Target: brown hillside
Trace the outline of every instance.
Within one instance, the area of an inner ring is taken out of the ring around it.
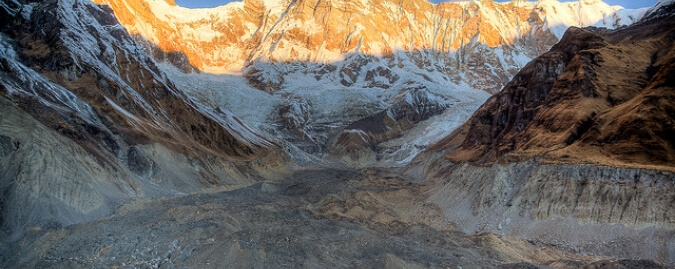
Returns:
[[[673,47],[675,39],[675,16],[669,15],[656,19],[644,21],[633,26],[615,31],[592,28],[570,28],[559,44],[548,52],[530,63],[498,94],[489,99],[466,124],[435,146],[434,150],[452,149],[445,156],[453,162],[471,162],[487,164],[497,161],[510,162],[535,157],[554,162],[587,162],[613,165],[674,167],[675,161],[675,51]]]

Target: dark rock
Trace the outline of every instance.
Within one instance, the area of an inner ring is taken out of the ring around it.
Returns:
[[[282,121],[283,127],[302,139],[310,139],[310,136],[306,133],[305,129],[310,119],[310,109],[311,107],[309,103],[303,100],[299,99],[295,99],[293,100],[289,100],[279,111],[279,115]]]
[[[380,88],[387,89],[393,84],[400,79],[400,76],[393,72],[388,68],[380,66],[372,70],[368,70],[366,73],[365,78],[366,85],[369,87],[375,87]]]
[[[127,161],[129,169],[136,174],[145,178],[151,178],[155,167],[155,163],[149,158],[140,150],[136,147],[130,147],[127,154]]]
[[[423,86],[411,86],[400,91],[399,95],[392,100],[388,109],[357,121],[349,125],[342,131],[336,137],[331,143],[328,149],[329,152],[337,156],[348,156],[353,161],[357,160],[362,157],[368,156],[372,157],[375,146],[386,141],[402,136],[404,132],[412,128],[418,123],[428,119],[433,116],[440,114],[447,108],[447,99],[430,92]]]
[[[7,156],[12,152],[16,150],[16,145],[12,140],[10,137],[3,135],[0,134],[0,160]]]

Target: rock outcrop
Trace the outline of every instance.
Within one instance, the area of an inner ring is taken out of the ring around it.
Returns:
[[[564,247],[583,253],[635,259],[649,259],[672,264],[675,260],[673,240],[675,236],[675,200],[672,194],[675,190],[674,176],[672,172],[590,165],[556,164],[543,164],[535,160],[506,165],[478,166],[466,163],[454,165],[438,163],[428,167],[427,202],[442,209],[442,215],[465,232],[472,233],[491,232],[506,235],[510,235]]]
[[[248,88],[253,87],[273,97],[263,106],[275,106],[273,111],[262,106],[233,111],[235,115],[266,114],[257,118],[258,127],[316,157],[332,156],[352,164],[367,159],[404,165],[417,153],[447,134],[458,124],[446,125],[432,138],[417,139],[412,143],[394,140],[398,138],[413,139],[409,132],[422,136],[430,131],[422,131],[421,122],[440,118],[462,121],[492,93],[499,91],[527,62],[545,52],[558,41],[568,27],[596,25],[614,28],[630,24],[639,19],[646,10],[626,10],[597,0],[568,3],[549,1],[500,3],[491,1],[449,2],[435,5],[425,0],[404,1],[384,0],[373,1],[279,0],[270,1],[248,0],[210,9],[186,9],[161,0],[98,0],[94,2],[110,7],[125,28],[157,61],[171,63],[159,65],[162,69],[188,81],[174,80],[184,92],[215,108],[232,102],[217,103],[205,96],[249,95]],[[394,111],[398,93],[407,89],[412,84],[425,86],[446,102],[425,104],[420,100],[419,106],[443,106],[461,116],[453,117],[447,113],[437,113],[432,117],[414,121],[412,126],[400,128],[369,142],[363,141],[350,125],[383,117],[383,111]],[[241,81],[216,79],[213,83],[234,83],[232,87],[219,86],[207,87],[180,72],[206,71],[202,78],[209,79],[209,73],[245,78],[247,85],[236,85]],[[467,93],[467,89],[479,90],[483,93]],[[360,164],[369,166],[371,160]]]
[[[169,62],[159,67],[180,74],[171,65],[175,66],[182,72],[205,71],[205,80],[212,73],[244,77],[247,84],[229,95],[248,95],[247,88],[251,86],[272,96],[274,111],[261,107],[261,113],[272,112],[257,120],[269,134],[282,138],[305,152],[321,158],[329,151],[340,160],[348,160],[364,152],[369,159],[392,160],[403,163],[450,131],[445,128],[432,140],[410,146],[390,139],[407,135],[407,130],[395,131],[396,135],[388,135],[389,141],[378,139],[348,150],[333,141],[357,140],[349,125],[381,116],[384,110],[393,110],[397,94],[412,84],[425,86],[444,99],[454,101],[426,106],[441,105],[459,113],[462,120],[487,98],[487,94],[467,94],[464,89],[473,89],[491,93],[497,92],[529,61],[547,50],[559,40],[567,27],[596,25],[614,28],[630,24],[641,17],[645,10],[626,10],[608,5],[601,1],[582,1],[571,3],[552,1],[498,3],[490,1],[449,2],[435,5],[425,0],[405,1],[382,0],[374,1],[279,0],[269,1],[248,0],[210,9],[186,9],[161,0],[98,0],[94,2],[110,7],[127,31],[159,62]],[[224,95],[220,90],[196,85],[193,78],[184,77],[189,81],[176,81],[184,92],[197,97]],[[392,142],[371,154],[361,150],[384,142]],[[251,115],[251,108],[233,111],[235,115]],[[304,112],[289,111],[300,103]],[[213,103],[212,99],[198,99],[202,103]],[[445,120],[452,117],[439,113]]]

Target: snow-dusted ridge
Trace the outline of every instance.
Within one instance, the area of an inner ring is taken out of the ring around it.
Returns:
[[[425,0],[397,1],[386,0],[341,2],[337,1],[245,0],[210,9],[187,9],[162,0],[95,0],[110,5],[126,29],[165,51],[178,51],[184,54],[194,66],[212,75],[184,74],[166,64],[159,65],[182,90],[212,109],[225,108],[255,128],[289,141],[310,152],[321,155],[336,134],[351,123],[389,108],[396,95],[412,83],[421,85],[429,92],[444,97],[447,102],[448,112],[432,118],[421,126],[440,126],[438,131],[426,127],[412,128],[411,134],[376,147],[380,165],[402,165],[418,152],[453,130],[475,110],[489,95],[471,92],[476,89],[492,93],[500,90],[522,67],[556,43],[570,26],[594,26],[614,28],[633,23],[643,17],[647,9],[629,10],[596,0],[561,3],[553,0],[531,2],[519,1],[504,3],[489,1],[466,1],[432,4]],[[302,104],[305,108],[303,115],[292,115],[283,109]],[[260,95],[257,88],[271,95]],[[240,73],[245,79],[236,78]]]
[[[114,9],[122,23],[131,34],[139,34],[166,51],[180,51],[187,55],[193,64],[202,70],[215,73],[221,73],[239,69],[259,60],[278,62],[301,61],[305,62],[326,63],[344,60],[347,53],[360,52],[368,55],[383,56],[395,51],[434,50],[444,53],[454,53],[467,46],[475,36],[478,43],[494,47],[504,45],[512,45],[519,39],[527,36],[530,31],[549,30],[559,39],[568,26],[601,26],[613,28],[631,23],[639,19],[646,10],[626,10],[618,6],[610,6],[599,0],[560,3],[556,1],[519,2],[499,3],[488,1],[468,1],[443,3],[435,5],[423,0],[416,0],[401,2],[388,0],[340,2],[275,0],[271,1],[247,0],[209,9],[189,9],[170,4],[163,0],[130,1],[126,0],[94,0],[98,3],[109,4]],[[531,20],[531,15],[536,15],[536,19]]]

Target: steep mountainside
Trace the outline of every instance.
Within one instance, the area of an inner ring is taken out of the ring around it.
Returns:
[[[548,52],[527,65],[501,92],[493,97],[480,108],[469,121],[439,145],[436,149],[454,148],[446,156],[451,160],[457,162],[469,161],[487,164],[499,160],[507,162],[527,159],[541,155],[545,161],[574,163],[587,162],[599,164],[660,167],[673,169],[675,162],[675,83],[673,79],[675,64],[675,30],[675,20],[672,14],[666,12],[664,16],[644,21],[628,28],[616,31],[572,28],[565,35],[561,41]]]
[[[502,91],[491,98],[461,127],[419,156],[408,168],[407,173],[427,180],[427,202],[443,209],[443,216],[453,220],[464,232],[496,232],[566,246],[580,252],[657,260],[671,264],[675,263],[675,142],[675,53],[675,5],[670,1],[661,1],[639,22],[629,27],[613,31],[595,28],[570,28],[561,41],[549,51],[526,66]]]
[[[225,110],[213,110],[196,103],[179,91],[154,62],[117,22],[110,11],[87,1],[71,0],[53,1],[9,1],[0,6],[4,21],[0,38],[0,112],[0,181],[2,228],[18,236],[31,227],[55,227],[99,218],[109,214],[121,204],[132,200],[162,197],[234,185],[249,184],[283,171],[288,159],[280,146],[261,135]]]

